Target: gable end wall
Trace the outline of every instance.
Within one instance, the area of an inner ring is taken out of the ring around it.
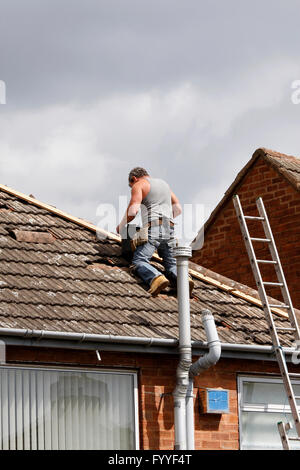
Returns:
[[[255,202],[258,197],[262,197],[265,205],[290,292],[294,306],[300,309],[300,291],[299,287],[300,275],[300,194],[288,181],[260,157],[240,184],[236,191],[239,196],[246,215],[258,215]],[[231,198],[221,210],[206,232],[203,249],[193,255],[193,261],[218,273],[254,288],[256,287],[246,250]],[[259,237],[264,237],[260,221],[249,223],[250,234]],[[257,243],[255,247],[257,256],[271,259],[267,247]],[[273,268],[263,266],[263,273],[264,280],[276,280]],[[267,293],[282,300],[279,290],[269,288]]]

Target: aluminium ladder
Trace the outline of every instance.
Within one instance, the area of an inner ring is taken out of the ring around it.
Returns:
[[[233,202],[239,222],[254,276],[265,315],[269,328],[274,349],[291,410],[298,437],[288,437],[287,433],[292,426],[291,423],[278,423],[278,428],[284,450],[290,450],[289,441],[296,440],[300,440],[300,420],[297,400],[300,400],[300,396],[295,396],[291,379],[293,377],[300,377],[300,374],[289,373],[285,358],[278,334],[278,331],[292,331],[297,345],[300,338],[300,332],[285,278],[273,236],[262,198],[258,198],[256,202],[259,214],[257,217],[244,215],[238,194],[233,197]],[[287,310],[290,327],[286,328],[276,326],[271,309],[276,307]],[[280,287],[284,302],[284,304],[270,304],[266,293],[265,286],[275,286]],[[247,225],[246,219],[261,221],[266,238],[259,238],[251,237]],[[252,242],[258,242],[267,243],[273,260],[257,259]],[[263,281],[259,265],[262,264],[270,264],[274,266],[278,282],[267,282]]]

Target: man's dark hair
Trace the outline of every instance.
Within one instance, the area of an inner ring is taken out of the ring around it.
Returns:
[[[141,167],[134,167],[130,172],[128,178],[128,179],[131,184],[132,177],[134,177],[138,178],[144,176],[149,176],[148,172],[143,168]]]

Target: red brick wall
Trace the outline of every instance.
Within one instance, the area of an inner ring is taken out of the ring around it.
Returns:
[[[178,356],[105,352],[101,352],[101,362],[98,361],[94,351],[77,351],[57,349],[11,347],[7,347],[7,363],[14,363],[89,367],[106,368],[123,368],[138,371],[139,398],[140,449],[161,450],[174,450],[174,421],[172,392],[175,386],[175,377],[178,360]],[[237,390],[237,377],[239,373],[255,373],[259,374],[269,372],[279,374],[277,364],[273,362],[252,361],[229,359],[221,359],[215,366],[196,378],[194,393],[197,397],[194,404],[195,412],[195,449],[230,449],[234,450],[239,449],[239,434]],[[199,413],[199,399],[197,389],[207,387],[229,389],[230,407],[230,413],[221,415],[207,415]]]
[[[258,215],[255,202],[259,195],[263,198],[283,268],[294,306],[300,309],[300,291],[299,287],[300,275],[300,195],[285,178],[280,175],[269,165],[259,158],[249,172],[236,192],[239,196],[246,215]],[[193,261],[218,273],[254,288],[256,287],[246,250],[232,201],[231,199],[221,210],[219,214],[206,233],[203,248],[193,256]],[[248,221],[251,236],[264,237],[261,222]],[[258,257],[271,258],[266,244],[257,242],[254,246]],[[274,268],[270,266],[261,265],[264,280],[276,281]],[[267,293],[282,300],[280,290],[268,287]]]

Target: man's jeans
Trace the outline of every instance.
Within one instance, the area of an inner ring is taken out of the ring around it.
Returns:
[[[132,262],[135,272],[146,284],[150,285],[154,278],[158,277],[162,273],[150,264],[150,260],[156,249],[158,254],[163,260],[163,264],[165,268],[165,274],[173,286],[176,282],[177,278],[176,260],[172,255],[172,247],[175,247],[174,227],[167,225],[161,225],[153,226],[148,229],[148,242],[142,245],[138,246],[134,252]]]

